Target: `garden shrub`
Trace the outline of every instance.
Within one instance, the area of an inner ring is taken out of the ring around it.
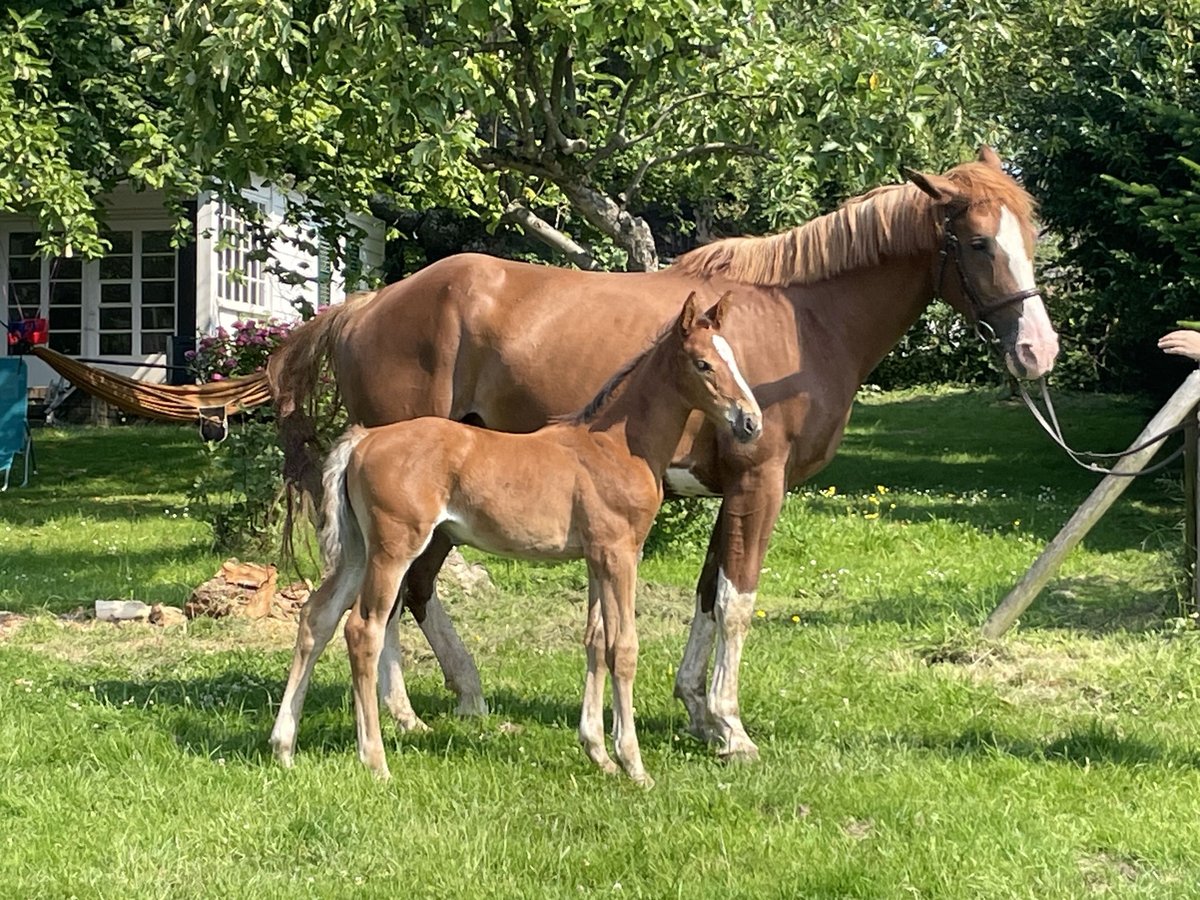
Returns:
[[[274,408],[267,404],[237,415],[223,443],[209,443],[206,463],[195,479],[188,499],[198,515],[212,526],[215,547],[228,552],[273,553],[278,546],[278,530],[283,506],[282,451],[277,442]],[[246,320],[235,322],[231,331],[220,327],[214,335],[201,337],[195,350],[188,353],[189,366],[199,381],[216,381],[263,371],[270,353],[290,334],[291,324]]]

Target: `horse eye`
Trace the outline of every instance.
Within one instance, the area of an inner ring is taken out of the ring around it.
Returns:
[[[990,238],[982,236],[977,236],[971,239],[971,247],[976,250],[981,251],[986,251],[989,249],[991,242]]]
[[[698,359],[694,361],[695,368],[701,372],[706,373],[712,371],[712,365],[703,359]]]

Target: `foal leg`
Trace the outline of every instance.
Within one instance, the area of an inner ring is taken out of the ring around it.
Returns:
[[[476,664],[462,642],[436,593],[436,578],[453,544],[445,535],[435,532],[428,546],[413,564],[402,590],[404,603],[411,611],[426,637],[441,667],[447,687],[459,697],[455,714],[462,716],[482,716],[489,713]]]
[[[297,730],[305,696],[315,663],[332,636],[342,615],[353,603],[362,575],[361,560],[344,559],[341,564],[308,599],[300,613],[295,650],[287,684],[270,738],[275,758],[286,767],[292,764]]]
[[[351,667],[359,759],[380,778],[389,777],[380,728],[377,692],[379,663],[388,619],[407,568],[423,547],[423,543],[410,528],[407,534],[390,536],[386,549],[372,546],[360,597],[346,623],[345,632]]]
[[[430,730],[413,709],[407,692],[402,669],[403,651],[399,637],[399,622],[402,603],[398,600],[393,606],[388,623],[384,630],[384,641],[379,662],[379,682],[378,689],[380,701],[386,706],[400,729],[407,732],[422,732]],[[411,578],[411,571],[405,580]]]
[[[613,683],[613,739],[617,759],[634,782],[649,789],[654,782],[643,767],[634,719],[633,686],[636,675],[638,650],[634,605],[638,551],[634,548],[624,551],[602,551],[594,563],[588,563],[598,581],[605,637],[606,660]]]
[[[607,668],[601,668],[601,661],[605,653],[605,632],[601,615],[599,586],[595,578],[589,577],[588,614],[585,636],[585,643],[587,660],[582,708],[578,734],[580,742],[587,756],[607,774],[616,774],[618,768],[609,755],[605,746],[603,715],[603,698]]]
[[[785,489],[783,470],[748,470],[726,495],[727,512],[723,517],[722,558],[718,572],[714,608],[717,637],[714,667],[708,695],[708,709],[719,756],[726,759],[752,760],[758,757],[758,748],[747,734],[741,721],[738,693],[742,649],[752,616],[762,564],[772,530],[779,514]]]

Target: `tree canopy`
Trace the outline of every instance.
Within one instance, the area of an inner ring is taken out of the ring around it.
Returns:
[[[874,184],[898,179],[903,165],[937,170],[965,158],[981,141],[995,144],[1041,200],[1043,217],[1062,248],[1054,269],[1070,297],[1057,317],[1081,337],[1069,372],[1081,384],[1128,372],[1154,330],[1176,317],[1196,318],[1196,42],[1197,0],[999,0],[779,2],[764,0],[397,0],[13,0],[0,23],[0,106],[0,209],[33,214],[48,252],[99,255],[104,249],[97,198],[121,182],[161,190],[176,210],[207,189],[234,203],[254,175],[293,190],[291,218],[316,223],[333,244],[349,212],[384,207],[476,216],[491,229],[515,226],[578,266],[651,268],[687,240],[678,235],[763,231],[793,225]]]

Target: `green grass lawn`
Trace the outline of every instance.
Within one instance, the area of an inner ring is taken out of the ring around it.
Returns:
[[[648,793],[592,769],[574,742],[582,679],[582,565],[544,566],[487,559],[496,588],[445,597],[464,638],[477,655],[493,715],[459,721],[419,631],[405,624],[413,702],[433,731],[410,737],[385,728],[393,780],[379,784],[357,765],[344,647],[336,640],[318,668],[302,722],[295,770],[274,766],[266,742],[285,677],[294,625],[199,621],[177,629],[66,622],[56,615],[107,597],[180,604],[222,561],[185,499],[204,451],[188,428],[50,429],[35,434],[40,472],[29,487],[0,495],[0,608],[30,617],[0,636],[0,897],[264,897],[287,896],[554,897],[596,893],[653,897],[1194,897],[1200,882],[1200,631],[1179,611],[1182,492],[1176,477],[1137,480],[1064,567],[1011,635],[995,643],[977,638],[978,626],[1097,481],[1061,457],[1022,409],[981,390],[864,396],[837,460],[789,500],[773,539],[742,675],[743,715],[764,756],[756,766],[724,766],[683,732],[683,709],[670,697],[703,546],[679,538],[643,561],[639,611],[642,652],[637,691],[641,748],[658,786]],[[1076,396],[1059,402],[1068,436],[1081,445],[1116,450],[1133,437],[1153,410],[1131,401]]]

